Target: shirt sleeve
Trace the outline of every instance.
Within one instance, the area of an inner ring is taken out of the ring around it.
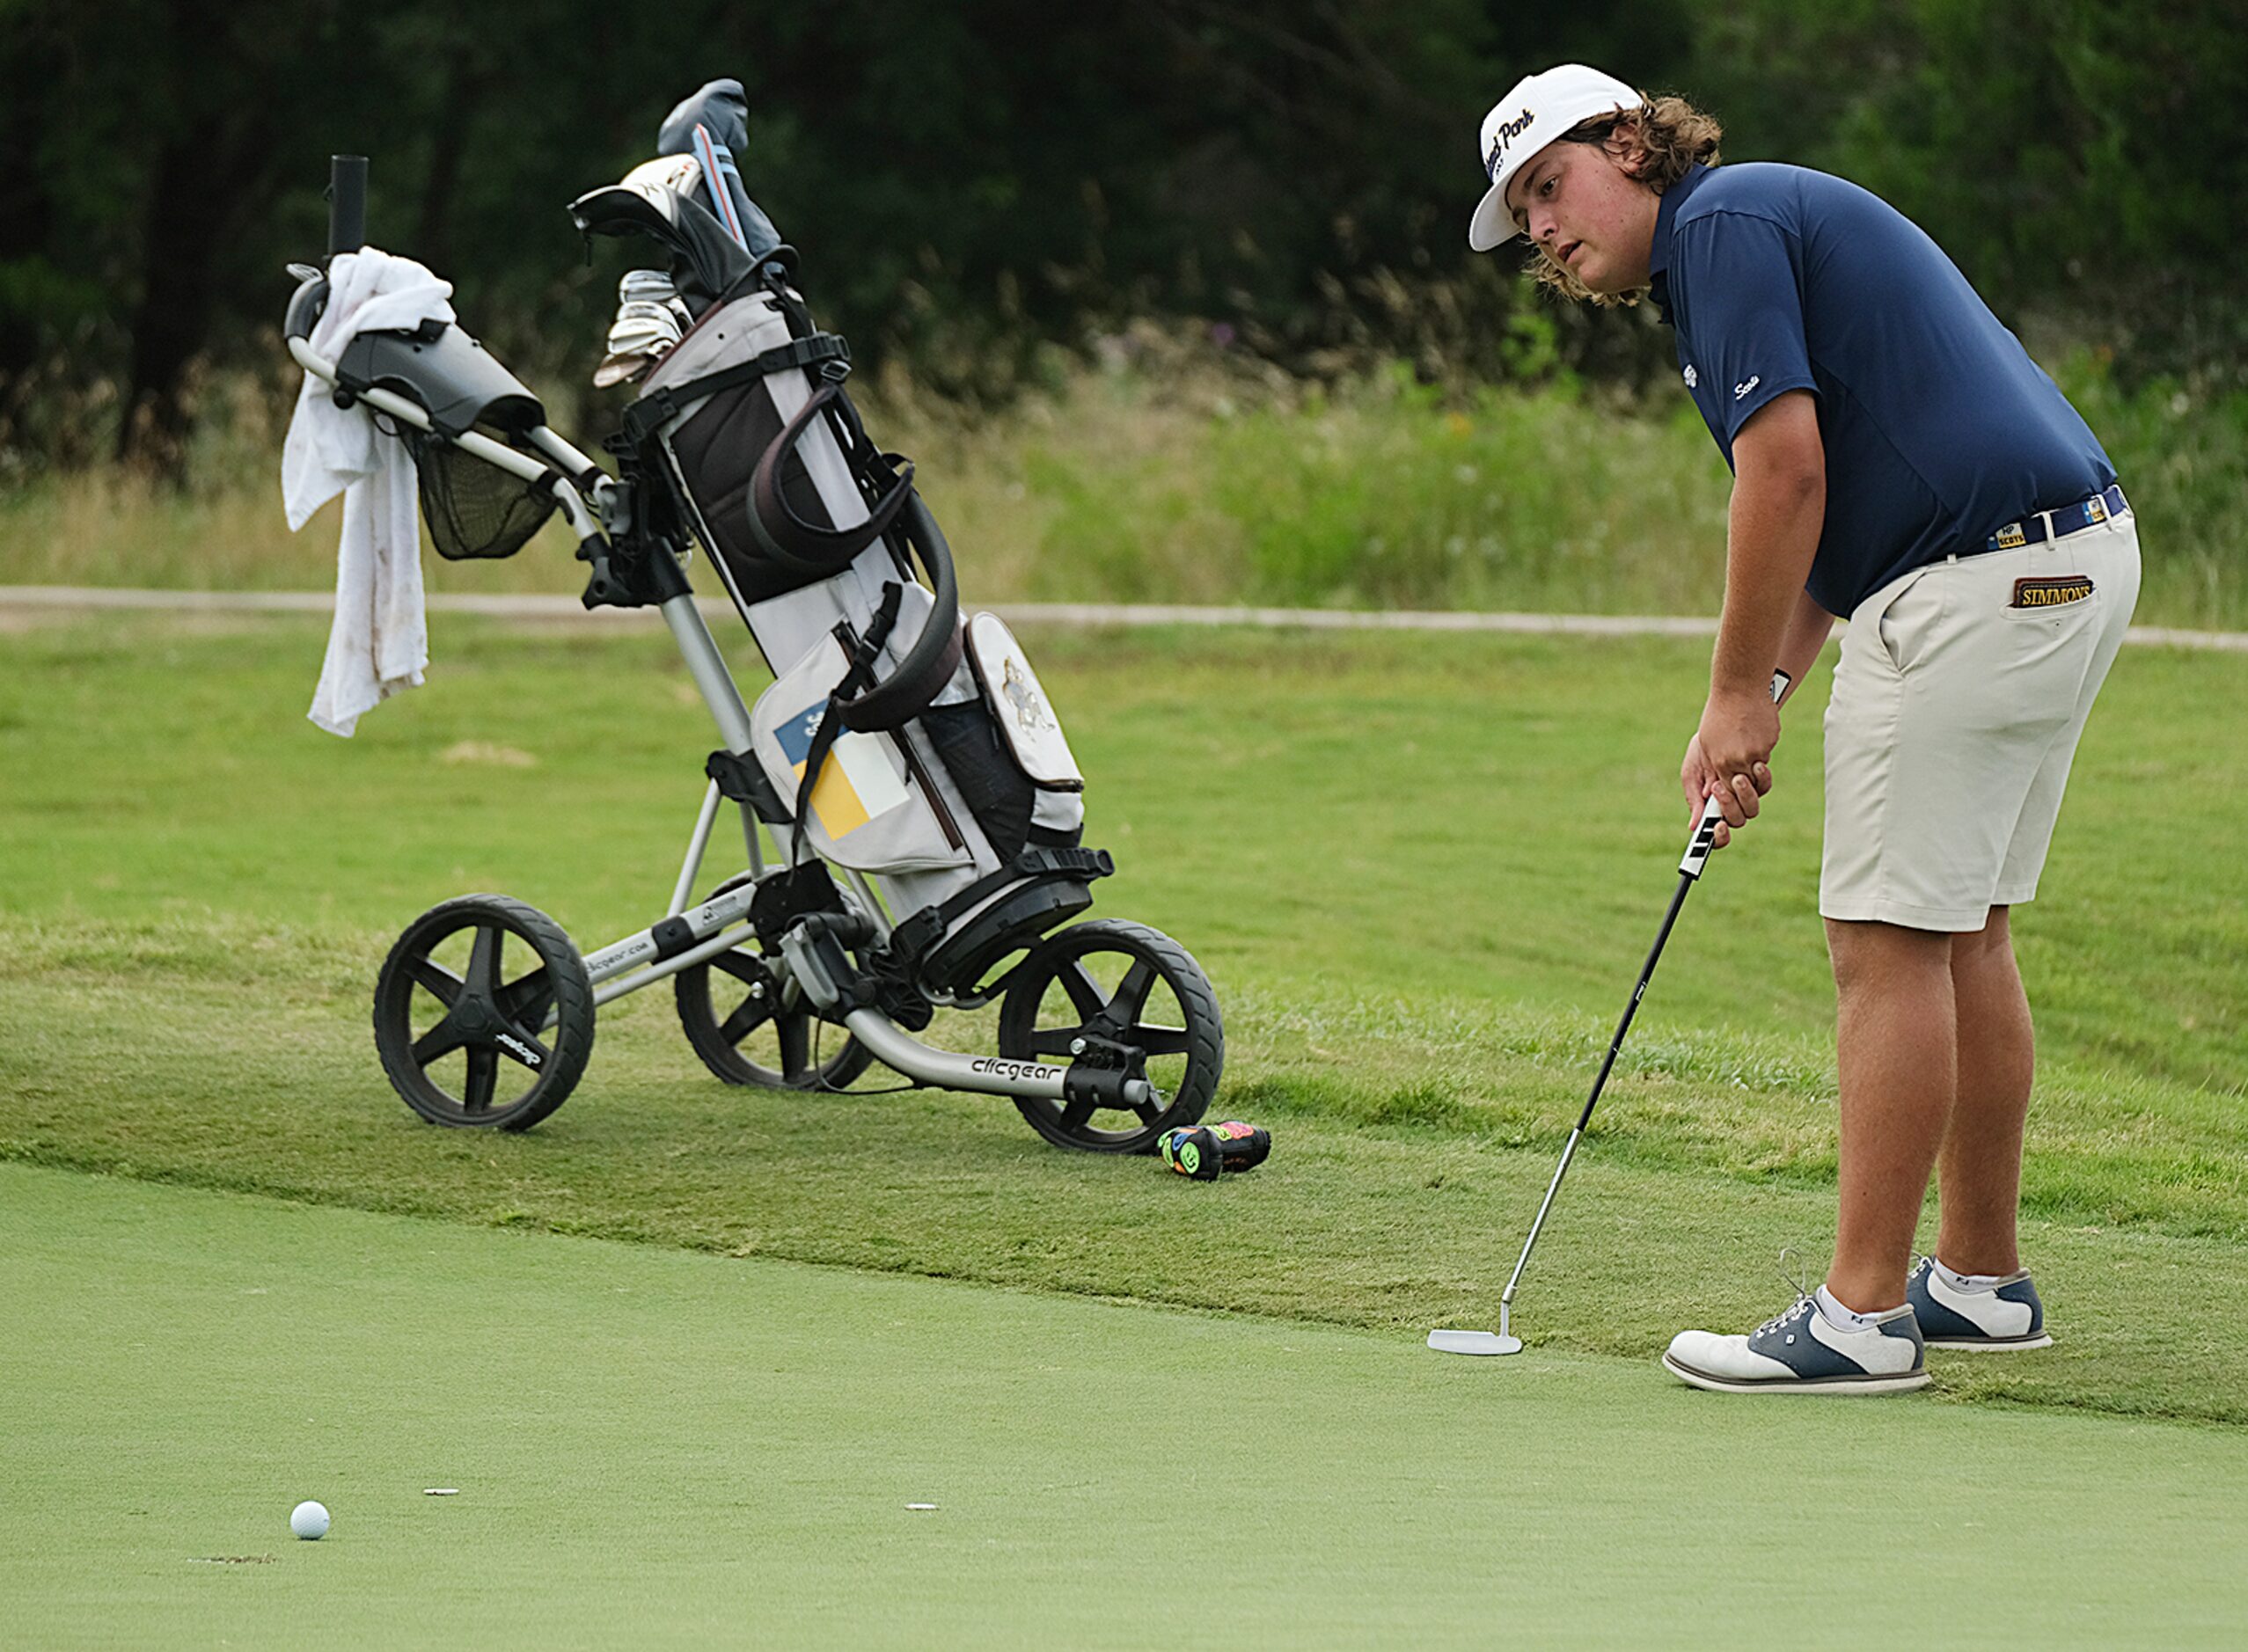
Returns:
[[[1693,366],[1717,408],[1727,452],[1746,420],[1775,398],[1791,390],[1817,390],[1810,366],[1803,318],[1800,245],[1782,225],[1760,216],[1724,211],[1691,221],[1676,230],[1668,279]]]

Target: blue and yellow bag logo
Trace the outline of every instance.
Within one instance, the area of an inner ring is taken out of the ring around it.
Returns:
[[[882,735],[844,732],[834,740],[809,800],[814,815],[831,841],[838,841],[877,817],[905,803],[908,796],[898,761]],[[826,702],[821,699],[776,726],[774,735],[801,786]]]

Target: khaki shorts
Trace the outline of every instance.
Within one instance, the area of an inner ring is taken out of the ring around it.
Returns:
[[[2121,643],[2139,592],[2140,566],[2135,517],[2128,514],[2048,543],[1941,561],[1908,573],[1867,598],[1849,618],[1825,722],[1826,813],[1820,908],[1824,917],[1953,932],[1981,930],[1992,907],[2021,904],[2034,896],[2081,731]],[[2089,578],[2091,594],[2068,601],[2078,587],[2017,583]]]

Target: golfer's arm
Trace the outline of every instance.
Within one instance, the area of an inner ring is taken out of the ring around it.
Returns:
[[[1712,669],[1712,695],[1764,695],[1776,666],[1798,680],[1823,644],[1830,620],[1805,595],[1804,588],[1821,531],[1825,505],[1825,475],[1815,400],[1808,391],[1790,391],[1759,410],[1742,428],[1732,444],[1736,479],[1730,506],[1725,598]]]
[[[1789,682],[1781,703],[1792,697],[1813,666],[1832,629],[1834,617],[1804,591],[1798,593],[1797,603],[1787,622],[1776,658],[1776,669],[1785,674]]]

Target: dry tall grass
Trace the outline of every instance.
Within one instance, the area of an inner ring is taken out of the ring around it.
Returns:
[[[1297,379],[1208,339],[1144,324],[1106,340],[1091,363],[1056,356],[1041,390],[996,411],[963,408],[892,372],[855,386],[870,432],[917,460],[920,484],[957,551],[964,590],[974,600],[1104,600],[1669,613],[1714,613],[1721,591],[1727,473],[1683,397],[1637,405],[1556,376],[1539,387],[1445,392],[1419,384],[1404,367],[1321,385]],[[292,537],[282,519],[277,461],[294,388],[278,375],[214,385],[187,488],[164,490],[102,469],[0,483],[0,582],[259,590],[324,588],[332,582],[338,507]],[[2248,624],[2248,528],[2237,510],[2248,478],[2248,397],[2201,397],[2164,384],[2127,394],[2079,358],[2061,376],[2108,445],[2140,511],[2149,568],[2139,617],[2144,623],[2224,627]],[[559,523],[511,561],[429,564],[432,588],[460,592],[578,591],[583,573]],[[589,450],[603,428],[572,432]]]

